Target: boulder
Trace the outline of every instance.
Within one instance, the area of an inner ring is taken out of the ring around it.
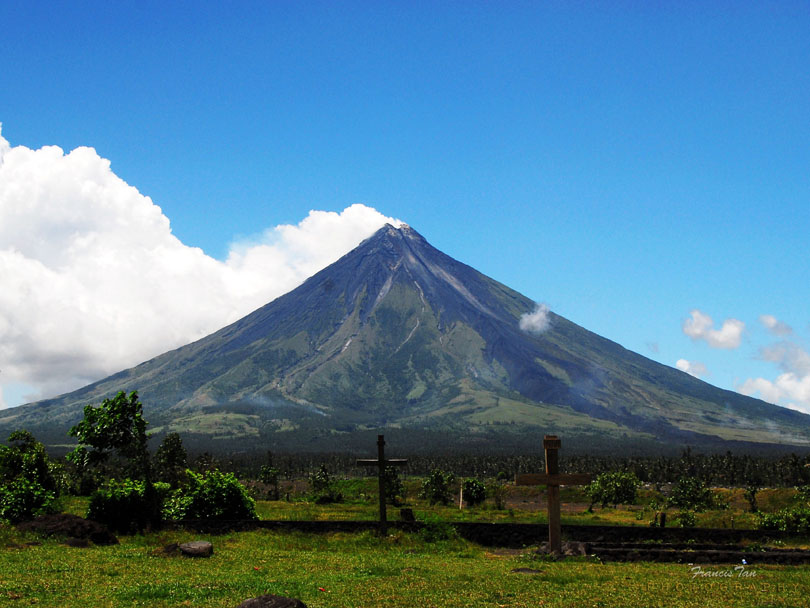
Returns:
[[[237,606],[237,608],[307,608],[304,603],[297,599],[274,595],[265,595],[246,600]]]
[[[213,553],[213,544],[207,541],[194,541],[180,544],[178,548],[183,555],[190,557],[210,557]]]

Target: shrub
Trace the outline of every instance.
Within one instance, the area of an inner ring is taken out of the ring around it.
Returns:
[[[586,487],[585,492],[591,501],[588,510],[592,511],[594,505],[598,503],[603,509],[610,504],[616,505],[621,504],[632,504],[636,501],[637,492],[640,482],[634,473],[620,471],[599,474],[594,481]]]
[[[700,480],[694,477],[685,477],[678,480],[678,481],[672,489],[667,501],[667,505],[698,512],[713,508],[718,504],[711,490]]]
[[[341,502],[343,498],[342,494],[335,489],[330,475],[325,466],[321,465],[319,469],[308,476],[312,491],[312,498],[316,504],[327,504]]]
[[[92,494],[87,513],[87,518],[107,525],[112,531],[122,534],[131,534],[143,530],[153,523],[152,513],[159,510],[159,506],[162,498],[161,494],[155,491],[146,492],[146,483],[140,480],[125,479],[120,481],[112,479]]]
[[[0,519],[9,521],[13,523],[32,519],[40,515],[52,513],[58,511],[55,491],[46,490],[37,480],[30,480],[23,477],[19,477],[0,486]]]
[[[463,499],[471,506],[475,506],[484,502],[487,494],[485,485],[477,479],[466,479],[462,485],[462,489]]]
[[[166,502],[164,508],[164,515],[168,520],[197,519],[218,521],[256,519],[255,502],[232,473],[224,473],[216,469],[200,475],[187,469],[188,485],[175,492]]]
[[[678,525],[683,528],[690,528],[695,527],[697,521],[695,513],[691,511],[682,511],[678,513],[677,518]]]
[[[39,515],[55,512],[57,508],[58,484],[54,472],[55,468],[48,458],[44,445],[36,440],[32,434],[27,431],[22,430],[13,432],[8,439],[10,446],[0,445],[0,519],[16,522],[32,519]]]
[[[451,473],[447,473],[435,468],[423,482],[420,493],[420,497],[427,499],[431,505],[439,503],[446,505],[450,503],[452,498],[450,487],[455,480],[455,476]]]
[[[805,506],[793,507],[795,508],[784,509],[776,513],[770,514],[759,513],[759,528],[767,530],[778,530],[791,533],[800,534],[806,534],[810,533],[810,508]]]

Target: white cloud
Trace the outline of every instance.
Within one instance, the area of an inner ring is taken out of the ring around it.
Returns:
[[[297,225],[283,225],[268,229],[252,241],[234,244],[225,262],[207,256],[201,249],[187,246],[172,235],[169,220],[157,205],[112,173],[109,163],[90,148],[80,147],[67,154],[54,145],[36,150],[10,145],[0,134],[0,364],[3,382],[27,384],[37,388],[36,399],[65,392],[203,336],[235,320],[300,284],[304,279],[340,257],[385,223],[400,223],[364,205],[352,205],[340,213],[313,211]]]
[[[694,340],[705,340],[712,348],[733,349],[740,346],[742,334],[745,328],[745,323],[736,319],[726,319],[719,330],[713,329],[713,319],[708,315],[696,309],[691,311],[691,318],[684,321],[683,326],[683,332]]]
[[[793,333],[792,327],[770,315],[760,315],[759,320],[767,329],[771,333],[778,336],[786,336]]]
[[[760,349],[760,358],[775,363],[783,373],[779,375],[773,381],[760,377],[747,380],[737,387],[738,392],[748,395],[759,394],[764,400],[782,405],[805,412],[810,414],[810,353],[794,342],[782,341]]]
[[[520,317],[519,326],[521,330],[531,333],[540,334],[547,330],[550,326],[551,320],[549,314],[549,309],[547,305],[542,303],[537,303],[535,310],[531,313],[525,313]]]
[[[679,359],[676,363],[676,368],[698,378],[705,376],[708,372],[707,367],[703,363],[695,361],[691,362],[685,359]]]
[[[810,375],[802,376],[789,372],[780,375],[773,381],[762,378],[749,379],[737,387],[738,392],[751,396],[758,393],[763,400],[810,414]]]

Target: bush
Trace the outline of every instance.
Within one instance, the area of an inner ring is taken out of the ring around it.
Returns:
[[[464,501],[466,501],[468,505],[475,506],[484,502],[487,494],[485,485],[477,479],[466,479],[462,485],[462,493]]]
[[[195,519],[221,521],[257,519],[254,501],[232,473],[224,473],[216,469],[200,475],[187,469],[188,485],[175,492],[166,502],[163,515],[168,519],[178,520],[187,519]]]
[[[718,505],[713,493],[701,480],[694,477],[685,477],[678,480],[671,492],[667,500],[667,504],[684,510],[689,510],[699,512],[713,508]]]
[[[109,480],[105,485],[94,492],[91,496],[86,518],[107,525],[112,531],[122,534],[132,534],[143,530],[153,523],[155,518],[151,515],[159,510],[165,490],[160,493],[156,491],[147,492],[145,482],[139,480],[126,479],[122,480]]]
[[[447,473],[435,468],[423,482],[420,493],[420,497],[427,499],[431,505],[439,503],[446,505],[450,503],[452,499],[450,487],[455,480],[455,476],[451,473]]]
[[[603,509],[610,504],[616,505],[621,504],[635,504],[638,489],[640,482],[634,473],[619,471],[599,474],[594,481],[586,487],[585,492],[591,502],[587,511],[592,511],[594,505],[598,503]]]
[[[677,518],[678,525],[683,528],[692,528],[696,526],[697,521],[695,513],[691,511],[682,511],[678,513]]]
[[[310,473],[309,480],[312,491],[312,499],[317,504],[327,504],[341,502],[343,498],[342,494],[335,489],[330,475],[325,466],[321,465],[317,472]]]
[[[55,493],[44,488],[35,480],[19,477],[10,482],[0,485],[0,519],[16,523],[32,519],[40,515],[57,512],[57,499]]]
[[[810,508],[804,506],[794,507],[795,508],[784,509],[776,513],[770,514],[759,513],[759,528],[767,530],[778,530],[791,533],[800,534],[806,534],[810,533]]]
[[[54,472],[55,468],[48,458],[44,445],[39,442],[27,431],[14,431],[8,438],[10,446],[0,445],[0,518],[15,523],[57,511],[58,484]]]

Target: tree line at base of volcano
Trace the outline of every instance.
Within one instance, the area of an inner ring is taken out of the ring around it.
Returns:
[[[189,458],[179,433],[167,433],[153,455],[148,448],[147,425],[137,393],[121,393],[97,406],[87,405],[83,419],[69,432],[80,444],[62,460],[49,458],[44,446],[25,430],[16,431],[0,449],[0,520],[17,521],[59,509],[59,495],[91,496],[87,517],[109,524],[115,531],[130,532],[160,526],[165,520],[212,519],[256,519],[255,501],[241,481],[252,480],[261,486],[260,498],[279,500],[281,482],[307,478],[314,503],[338,502],[343,498],[333,482],[336,476],[360,477],[367,473],[356,466],[356,454],[275,454],[271,451],[217,457],[205,452]],[[743,487],[752,511],[757,511],[757,494],[763,487],[797,487],[799,496],[810,495],[810,456],[791,454],[779,457],[761,457],[734,453],[700,454],[687,449],[678,457],[615,457],[575,455],[561,461],[562,472],[587,472],[596,478],[586,491],[592,506],[632,502],[639,484],[671,485],[669,503],[690,510],[713,507],[709,486]],[[470,505],[490,496],[500,505],[501,487],[518,472],[544,470],[542,454],[472,454],[450,450],[443,454],[409,456],[407,475],[425,477],[420,494],[434,502],[449,503],[457,485]],[[390,503],[402,502],[403,485],[395,468],[385,472]]]

